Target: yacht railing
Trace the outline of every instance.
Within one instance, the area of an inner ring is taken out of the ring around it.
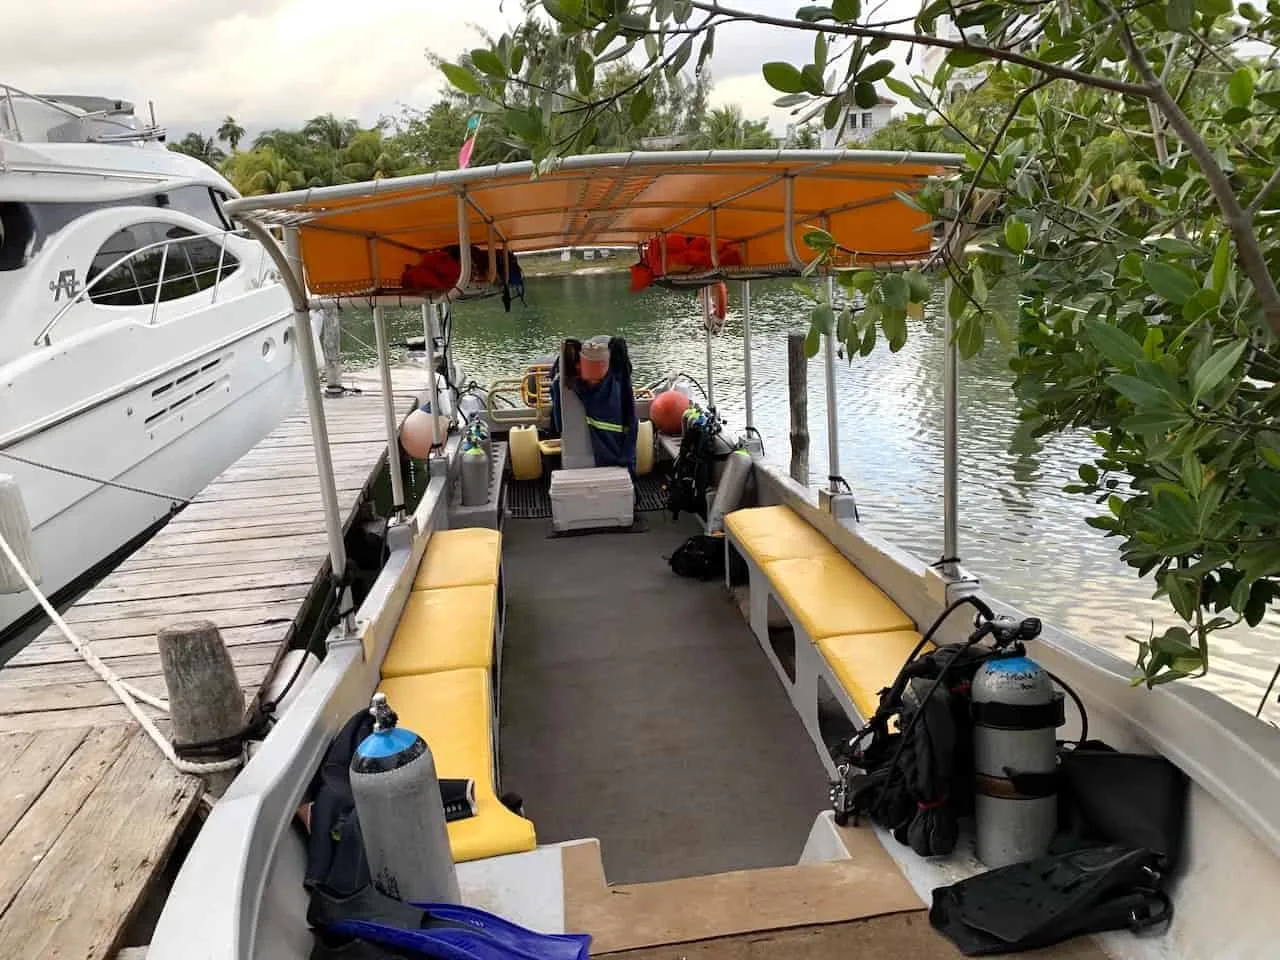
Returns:
[[[125,142],[156,139],[164,135],[164,129],[153,125],[135,126],[112,115],[110,110],[78,111],[55,100],[25,91],[8,84],[0,83],[0,92],[7,107],[7,113],[0,111],[0,135],[4,135],[23,143],[25,139],[18,118],[14,97],[44,105],[80,123],[83,133],[85,122],[97,122],[120,128],[120,134],[100,134],[93,137],[84,131],[84,142]]]
[[[134,285],[116,288],[111,291],[113,297],[137,296],[137,302],[111,302],[104,305],[130,307],[151,305],[149,324],[155,323],[166,282],[170,284],[189,282],[194,284],[193,293],[211,290],[211,305],[218,301],[221,280],[242,266],[239,261],[227,268],[227,237],[245,235],[237,230],[170,238],[140,247],[126,254],[99,272],[58,311],[33,340],[33,346],[50,346],[52,330],[69,310],[91,297],[104,281],[122,268],[128,267]],[[216,242],[220,245],[216,267],[196,266],[185,247],[195,242]],[[154,255],[159,250],[159,268],[154,278],[145,274],[140,277],[135,262],[147,255]],[[182,246],[182,272],[167,277],[171,250]],[[261,257],[257,275],[260,280],[263,275]]]

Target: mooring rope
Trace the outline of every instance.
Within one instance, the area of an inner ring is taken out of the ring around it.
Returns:
[[[37,468],[83,480],[162,499],[184,506],[191,502],[190,498],[173,495],[102,478],[33,460],[5,451],[0,451],[0,456]]]
[[[242,765],[244,754],[224,761],[204,762],[187,761],[178,757],[172,744],[139,705],[140,701],[167,713],[169,709],[168,702],[138,689],[121,678],[90,649],[88,642],[80,638],[52,605],[37,585],[4,537],[0,534],[0,550],[45,612],[77,652],[89,666],[110,688],[125,707],[156,744],[170,764],[182,773],[200,775],[232,770]]]

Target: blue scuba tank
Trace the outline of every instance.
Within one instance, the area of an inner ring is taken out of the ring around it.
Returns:
[[[397,726],[397,718],[383,693],[375,693],[369,710],[374,718],[374,731],[359,744],[351,761],[350,780],[365,850],[375,886],[384,894],[408,902],[461,903],[460,894],[446,826],[446,817],[433,758],[425,741],[412,731]]]

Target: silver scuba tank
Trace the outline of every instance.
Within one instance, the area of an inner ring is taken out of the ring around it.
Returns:
[[[982,666],[973,677],[971,696],[974,724],[974,763],[976,787],[976,854],[983,863],[992,868],[1029,860],[1047,852],[1057,827],[1056,749],[1055,729],[1064,722],[1062,695],[1054,690],[1049,675],[1025,655],[992,659]]]
[[[746,449],[737,448],[728,457],[708,515],[707,528],[708,533],[717,533],[722,531],[725,516],[737,508],[742,499],[753,464],[751,455]]]
[[[446,817],[433,757],[423,738],[399,726],[384,694],[374,693],[370,709],[375,719],[374,731],[359,744],[351,761],[350,780],[365,850],[375,886],[386,895],[408,902],[462,903],[446,827]]]
[[[461,501],[463,506],[476,506],[485,504],[488,499],[490,475],[490,461],[485,449],[482,445],[477,444],[464,448],[461,459]]]

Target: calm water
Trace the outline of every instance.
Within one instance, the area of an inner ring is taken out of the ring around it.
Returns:
[[[1130,660],[1135,652],[1126,634],[1146,637],[1154,620],[1159,631],[1177,619],[1164,600],[1152,600],[1153,582],[1140,580],[1119,561],[1115,544],[1084,524],[1092,502],[1061,492],[1093,446],[1086,436],[1053,437],[1033,456],[1011,454],[1007,447],[1017,423],[1010,374],[999,346],[990,343],[982,356],[961,366],[960,553],[994,594]],[[927,318],[913,324],[908,344],[895,356],[882,345],[869,357],[837,362],[836,393],[840,430],[839,449],[842,471],[854,489],[863,523],[929,562],[941,556],[942,321]],[[508,315],[497,300],[457,305],[454,353],[468,375],[482,383],[516,374],[532,357],[554,351],[560,338],[613,334],[627,337],[638,383],[684,370],[705,384],[706,366],[700,315],[694,295],[655,289],[631,295],[624,274],[530,279],[526,308],[516,303]],[[807,325],[807,304],[786,281],[752,284],[754,419],[765,440],[767,458],[786,467],[789,461],[786,356],[786,332]],[[1280,624],[1274,616],[1257,629],[1219,635],[1210,675],[1200,683],[1253,713],[1280,654]],[[743,347],[738,286],[733,284],[725,333],[713,341],[714,393],[717,406],[734,431],[743,423]],[[821,355],[809,363],[810,482],[824,484],[827,471],[826,411]],[[349,311],[343,316],[343,349],[352,363],[372,362],[374,337],[369,312]],[[392,341],[423,333],[419,311],[387,311]],[[1280,709],[1271,704],[1263,716],[1280,720]]]

